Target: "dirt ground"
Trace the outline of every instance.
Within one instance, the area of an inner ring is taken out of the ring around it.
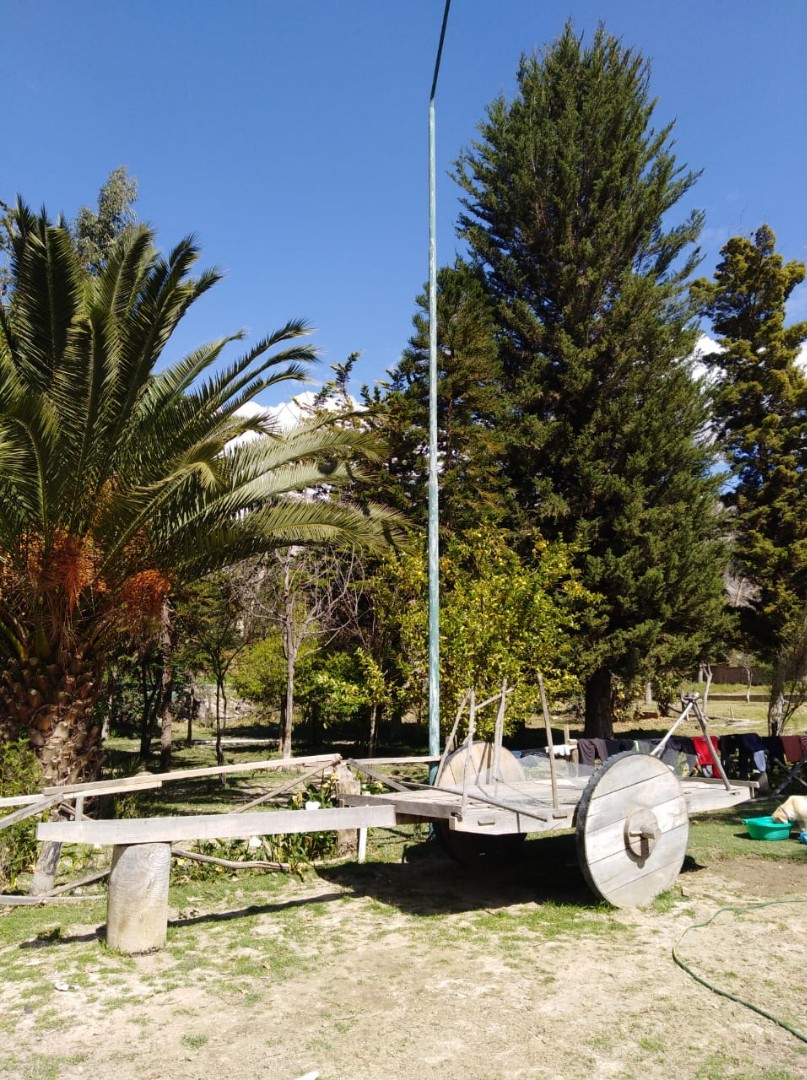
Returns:
[[[529,842],[518,865],[483,877],[459,869],[430,844],[413,845],[407,861],[344,865],[273,884],[268,894],[240,880],[211,900],[203,887],[186,889],[172,913],[169,948],[152,956],[125,958],[108,954],[99,938],[99,922],[83,923],[78,909],[50,908],[47,916],[59,931],[36,931],[19,909],[3,914],[21,928],[0,948],[2,1021],[1,1080],[208,1080],[292,1080],[313,1072],[322,1080],[582,1080],[586,1078],[634,1078],[644,1080],[793,1080],[807,1076],[807,1045],[780,1025],[706,988],[672,961],[673,945],[698,975],[807,1034],[807,859],[787,862],[740,858],[701,868],[689,858],[673,892],[647,910],[615,911],[596,904],[587,895],[571,846],[559,837],[552,859],[532,860]],[[688,930],[726,907],[764,902],[769,906],[722,912],[707,926]]]

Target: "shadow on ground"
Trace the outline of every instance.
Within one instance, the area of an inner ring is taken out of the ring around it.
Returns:
[[[504,863],[482,857],[472,865],[464,865],[451,858],[434,838],[413,844],[406,849],[403,863],[369,862],[362,865],[351,863],[320,869],[320,876],[356,896],[369,896],[409,914],[441,915],[483,908],[503,908],[514,904],[551,902],[555,904],[594,907],[599,903],[587,888],[577,861],[574,836],[570,834],[525,841]]]

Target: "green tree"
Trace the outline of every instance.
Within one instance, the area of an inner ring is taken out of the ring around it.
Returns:
[[[25,732],[36,749],[50,784],[94,775],[101,761],[101,736],[93,711],[103,687],[102,672],[114,643],[145,610],[155,618],[171,593],[215,570],[287,545],[334,542],[382,544],[395,536],[398,521],[376,507],[360,509],[336,497],[335,490],[355,473],[343,459],[376,453],[375,441],[360,431],[307,422],[282,435],[270,429],[266,418],[240,416],[238,408],[267,388],[301,376],[313,350],[297,341],[307,328],[298,320],[258,341],[243,357],[211,373],[232,337],[219,339],[156,372],[165,344],[187,309],[219,279],[215,271],[190,276],[199,252],[190,240],[183,241],[165,258],[155,253],[153,233],[142,225],[123,232],[94,276],[83,267],[68,229],[17,205],[10,289],[0,309],[0,731],[5,738]]]
[[[177,622],[182,641],[181,652],[183,661],[190,669],[212,675],[215,682],[216,755],[218,764],[223,766],[222,733],[226,725],[228,701],[227,678],[238,657],[255,639],[255,622],[250,616],[250,595],[256,584],[255,566],[243,565],[225,572],[220,571],[190,585],[177,604]],[[167,769],[171,760],[163,741],[161,767]]]
[[[791,655],[791,637],[801,640],[807,600],[807,382],[796,360],[807,337],[807,321],[785,325],[787,302],[795,287],[805,279],[805,265],[797,261],[786,262],[776,251],[776,236],[769,226],[762,226],[753,237],[734,237],[724,247],[712,282],[702,279],[693,284],[693,294],[703,315],[709,317],[722,350],[703,357],[715,375],[714,406],[717,435],[733,476],[724,498],[731,508],[736,557],[741,571],[756,585],[756,593],[741,610],[744,627],[756,651],[768,661]],[[768,722],[772,733],[779,734],[784,721],[782,685],[772,696]]]
[[[286,686],[286,661],[284,656],[280,631],[274,630],[247,647],[237,658],[232,668],[231,681],[236,693],[259,706],[261,713],[268,715],[272,710],[278,711],[279,704],[285,696]]]
[[[96,211],[86,206],[80,209],[72,229],[79,256],[84,264],[94,273],[99,272],[117,238],[128,229],[133,228],[137,219],[133,206],[137,199],[137,179],[129,176],[125,166],[120,166],[111,172],[99,192]]]
[[[447,704],[444,714],[445,726],[450,726],[454,709],[468,689],[474,689],[479,699],[498,693],[505,677],[513,691],[507,708],[508,730],[534,712],[538,703],[537,672],[542,671],[551,694],[562,695],[578,687],[573,675],[574,641],[581,611],[595,600],[582,586],[564,543],[547,544],[537,539],[530,559],[524,558],[507,545],[501,531],[489,525],[448,537],[441,560],[441,692]],[[398,686],[397,693],[409,711],[424,718],[427,692],[427,578],[424,554],[390,555],[378,576],[367,584],[381,629],[395,645],[397,663],[387,673],[387,687]]]
[[[714,452],[703,435],[708,414],[705,396],[686,359],[695,341],[685,284],[697,260],[696,242],[703,218],[695,211],[677,225],[670,217],[697,177],[678,164],[672,150],[672,124],[655,131],[647,62],[600,27],[586,49],[569,24],[545,54],[522,57],[515,99],[493,101],[478,139],[459,161],[455,175],[466,194],[458,229],[484,273],[499,318],[509,477],[519,503],[522,531],[571,542],[585,587],[602,598],[581,629],[587,735],[607,736],[612,732],[611,681],[654,670],[662,646],[665,665],[695,660],[709,638],[722,604],[723,551],[719,542],[716,482],[710,475]]]
[[[501,375],[493,307],[480,274],[460,259],[453,266],[440,269],[438,276],[437,318],[438,330],[438,452],[440,459],[440,524],[445,531],[461,531],[485,521],[501,521],[507,505],[506,478],[501,470],[504,448],[501,432],[502,400],[500,390]],[[429,349],[428,298],[424,293],[418,297],[412,338],[386,384],[372,396],[365,391],[364,401],[383,431],[389,448],[380,479],[381,497],[423,526],[427,519],[427,497],[429,418]]]
[[[465,689],[475,689],[478,701],[498,693],[505,678],[513,691],[507,706],[507,731],[541,710],[537,677],[541,671],[549,694],[558,697],[580,688],[573,673],[575,656],[574,639],[580,613],[596,599],[582,587],[566,546],[561,541],[549,545],[536,538],[531,559],[524,558],[506,544],[499,530],[487,527],[448,540],[443,561],[444,599],[441,612],[441,687],[448,702],[460,702]],[[482,717],[481,734],[492,735],[493,716]]]

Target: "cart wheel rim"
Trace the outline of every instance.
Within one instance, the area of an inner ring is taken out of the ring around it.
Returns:
[[[581,870],[595,895],[617,907],[645,906],[674,883],[685,858],[689,827],[686,799],[678,779],[662,761],[650,755],[630,752],[609,758],[591,777],[578,806],[576,842]]]

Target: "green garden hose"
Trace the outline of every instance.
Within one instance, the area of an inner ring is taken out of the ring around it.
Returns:
[[[672,951],[672,958],[677,965],[700,984],[715,993],[745,1007],[778,1025],[803,1042],[807,1044],[807,1034],[800,1032],[788,1023],[763,1009],[727,991],[720,989],[701,976],[695,973],[677,954],[677,949],[687,934],[692,930],[706,927],[723,912],[733,912],[754,910],[776,905],[787,904],[806,904],[807,900],[798,899],[796,900],[776,900],[741,906],[729,906],[718,909],[709,919],[702,923],[694,924],[685,929],[673,946]]]

